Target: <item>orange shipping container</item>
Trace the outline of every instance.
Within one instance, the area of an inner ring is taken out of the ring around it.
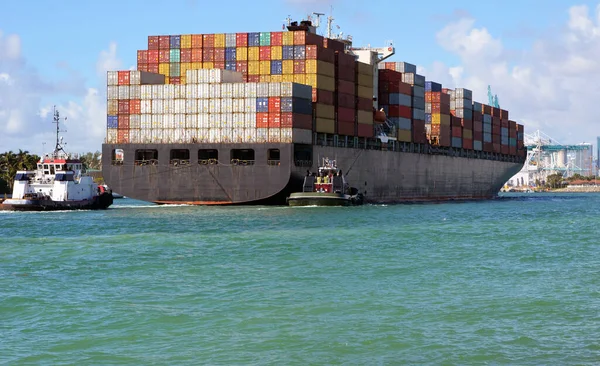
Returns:
[[[213,48],[214,46],[214,34],[203,34],[203,48]]]
[[[192,41],[191,47],[194,48],[202,48],[203,46],[203,35],[201,34],[193,34],[195,35],[191,35],[191,43]]]
[[[139,99],[129,100],[129,114],[140,114],[141,112],[141,102]]]
[[[294,65],[293,70],[294,74],[304,74],[306,71],[305,65],[305,61],[303,60],[296,60],[295,62],[294,60]]]
[[[195,63],[198,62],[202,62],[203,60],[203,53],[202,48],[193,48],[191,52],[191,61]]]
[[[130,83],[130,72],[128,71],[118,71],[118,85],[129,85]]]

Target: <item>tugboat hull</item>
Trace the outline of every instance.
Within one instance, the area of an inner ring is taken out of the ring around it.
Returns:
[[[38,200],[26,199],[6,199],[0,206],[0,210],[7,211],[47,211],[70,210],[94,210],[107,209],[113,202],[113,196],[109,193],[105,193],[89,200],[67,201]]]
[[[292,194],[287,199],[288,206],[344,206],[359,205],[363,203],[360,197],[354,197],[338,193],[307,192],[297,192]]]

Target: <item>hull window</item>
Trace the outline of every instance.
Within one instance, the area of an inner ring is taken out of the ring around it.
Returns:
[[[268,165],[277,166],[281,165],[280,164],[280,150],[278,149],[269,149],[268,152]]]
[[[114,165],[123,165],[124,157],[123,149],[113,149],[111,155],[111,164]]]
[[[231,149],[231,165],[254,165],[255,161],[255,153],[253,149]]]
[[[214,165],[218,164],[218,150],[216,149],[202,149],[198,150],[198,164],[203,165]]]
[[[294,162],[295,166],[302,167],[312,167],[313,162],[312,161],[312,145],[300,144],[294,144]]]
[[[135,164],[140,166],[147,165],[158,165],[158,151],[153,149],[141,149],[135,151]]]
[[[170,152],[170,165],[176,166],[181,165],[189,165],[190,161],[190,153],[188,149],[172,149]]]

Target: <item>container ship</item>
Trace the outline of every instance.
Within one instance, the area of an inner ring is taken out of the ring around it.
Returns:
[[[414,64],[386,61],[396,52],[392,45],[379,48],[353,47],[351,40],[331,36],[331,21],[329,17],[327,36],[318,35],[312,21],[289,22],[283,31],[149,36],[147,49],[137,51],[137,70],[107,72],[107,136],[102,148],[102,168],[105,181],[114,191],[131,198],[163,204],[221,205],[226,204],[285,204],[290,193],[301,190],[304,176],[310,171],[316,171],[320,159],[334,159],[345,178],[363,194],[365,202],[376,203],[486,199],[495,198],[503,184],[522,168],[526,155],[523,140],[523,126],[510,119],[508,111],[473,100],[472,91],[465,88],[449,89],[418,74]]]

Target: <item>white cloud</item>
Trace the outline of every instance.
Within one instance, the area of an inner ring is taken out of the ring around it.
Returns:
[[[520,50],[510,50],[484,27],[477,27],[475,20],[467,15],[447,25],[437,33],[436,38],[441,47],[459,58],[461,63],[449,66],[439,62],[426,66],[424,72],[428,80],[438,81],[451,88],[464,87],[473,90],[475,100],[487,103],[487,86],[491,85],[493,93],[497,94],[502,108],[510,110],[510,118],[525,124],[526,131],[531,133],[539,129],[563,143],[593,142],[600,132],[594,109],[600,89],[600,40],[600,3],[591,16],[587,6],[574,6],[565,10],[570,17],[561,29],[563,33],[558,37],[549,34],[538,38],[530,49]]]
[[[68,118],[62,127],[67,131],[63,133],[67,146],[67,152],[83,152],[100,150],[105,136],[106,117],[106,71],[122,68],[122,63],[117,56],[117,43],[110,43],[107,49],[100,52],[95,70],[99,80],[93,80],[91,85],[98,85],[98,88],[85,88],[86,81],[75,72],[68,69],[68,65],[61,67],[68,70],[68,78],[52,83],[44,81],[35,70],[28,66],[21,53],[21,38],[17,35],[4,35],[0,30],[0,131],[0,151],[21,149],[40,154],[45,142],[45,153],[52,150],[56,137],[52,117],[53,105],[42,105],[42,99],[60,94],[71,96],[71,101],[56,106],[62,116]]]

